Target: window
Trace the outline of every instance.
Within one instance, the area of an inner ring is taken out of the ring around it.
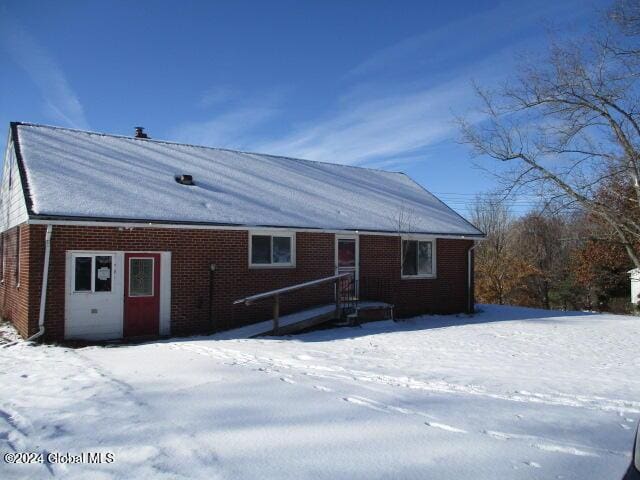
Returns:
[[[435,277],[435,252],[434,241],[410,240],[402,240],[402,277]]]
[[[91,273],[92,269],[92,257],[75,257],[75,274],[74,291],[79,292],[92,291]]]
[[[106,255],[94,256],[94,266],[93,270],[95,275],[94,282],[94,292],[110,292],[111,290],[112,277],[111,273],[112,269],[112,257]]]
[[[356,239],[338,239],[338,267],[343,267],[348,268],[356,266]]]
[[[154,258],[129,258],[129,297],[136,297],[153,296],[154,262]]]
[[[272,235],[260,234],[251,234],[250,239],[250,266],[295,266],[295,261],[294,246],[295,242],[293,234]]]
[[[73,256],[73,292],[80,293],[111,292],[112,288],[113,264],[113,259],[111,255],[101,255],[79,254]]]

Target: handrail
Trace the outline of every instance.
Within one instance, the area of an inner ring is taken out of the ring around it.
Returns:
[[[281,294],[287,293],[311,286],[331,282],[336,283],[341,279],[353,275],[349,272],[302,283],[287,287],[258,294],[234,301],[233,305],[244,303],[245,305],[249,305],[254,302],[262,299],[272,297],[274,298],[273,309],[273,334],[277,335],[279,331],[279,316],[280,304],[279,299]],[[336,289],[335,301],[336,307],[335,313],[338,317],[341,309],[340,304],[340,292]]]
[[[240,299],[233,302],[234,305],[243,303],[248,305],[262,299],[281,294],[324,283],[330,282],[334,282],[342,278],[353,275],[349,272],[306,282],[299,284],[258,294]]]

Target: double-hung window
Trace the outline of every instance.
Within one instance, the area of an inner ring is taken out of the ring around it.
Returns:
[[[436,269],[435,240],[422,240],[402,239],[402,277],[413,278],[417,278],[421,277],[428,278],[432,278],[436,276]]]
[[[86,254],[74,254],[72,268],[73,273],[72,286],[74,293],[84,293],[111,292],[112,288],[113,266],[113,255],[91,254]]]
[[[289,234],[274,234],[252,233],[250,236],[250,266],[255,267],[288,267],[295,266],[295,236],[293,233]]]

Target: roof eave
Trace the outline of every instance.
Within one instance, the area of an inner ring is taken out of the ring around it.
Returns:
[[[472,239],[480,239],[485,237],[485,234],[477,233],[437,232],[400,232],[389,230],[381,230],[354,228],[318,227],[314,227],[295,225],[271,225],[267,224],[257,225],[230,223],[186,221],[155,219],[125,218],[109,217],[95,217],[60,215],[40,214],[30,213],[29,219],[44,223],[51,222],[103,223],[114,224],[137,224],[141,226],[164,225],[188,227],[189,226],[200,227],[246,229],[274,229],[324,231],[348,231],[375,234],[419,235],[445,237],[462,237]]]

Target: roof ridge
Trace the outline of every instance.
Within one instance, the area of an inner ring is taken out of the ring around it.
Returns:
[[[364,170],[393,174],[397,174],[406,175],[406,173],[399,171],[394,171],[371,167],[344,164],[318,160],[306,159],[295,157],[258,152],[211,146],[201,145],[149,138],[139,138],[123,135],[86,130],[75,128],[18,121],[12,121],[9,125],[23,126],[41,128],[48,128],[56,130],[62,130],[92,135],[123,139],[133,141],[142,141],[204,149],[211,150],[223,151],[248,155],[259,155],[288,160],[322,164]]]

